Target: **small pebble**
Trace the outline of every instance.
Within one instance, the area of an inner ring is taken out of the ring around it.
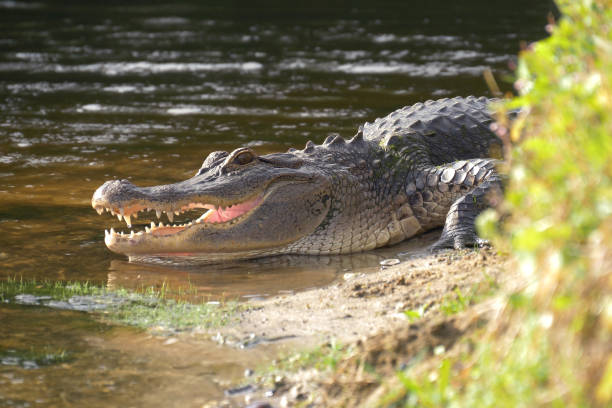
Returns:
[[[390,259],[386,259],[380,262],[380,265],[383,266],[391,266],[396,265],[400,263],[400,260],[396,258],[392,258]]]
[[[226,396],[232,396],[242,394],[249,392],[253,392],[256,388],[252,385],[248,384],[248,385],[238,387],[226,390],[224,392]]]
[[[250,404],[245,407],[247,408],[273,408],[268,402],[262,401],[255,401],[257,402],[250,403]]]

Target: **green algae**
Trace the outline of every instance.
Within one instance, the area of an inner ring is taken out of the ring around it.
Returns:
[[[73,282],[25,280],[18,278],[8,278],[0,281],[0,302],[36,306],[44,306],[59,309],[80,311],[93,313],[103,320],[112,323],[133,326],[145,329],[153,328],[169,331],[180,331],[198,328],[212,328],[224,326],[230,322],[233,315],[246,307],[235,301],[210,302],[205,299],[194,300],[192,291],[183,289],[172,291],[164,284],[160,289],[144,288],[140,291],[133,291],[125,289],[110,289],[87,282]],[[185,297],[192,298],[188,302]]]
[[[31,347],[26,349],[22,348],[0,348],[0,365],[10,365],[19,366],[26,369],[32,369],[50,365],[72,361],[73,357],[73,354],[63,349],[55,349],[48,346],[43,347]]]

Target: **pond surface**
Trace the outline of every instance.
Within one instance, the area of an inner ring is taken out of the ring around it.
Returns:
[[[132,264],[105,249],[103,228],[121,228],[119,221],[98,215],[89,205],[93,191],[107,179],[125,178],[140,186],[174,182],[192,176],[209,152],[248,144],[261,154],[302,146],[309,140],[319,143],[330,135],[352,136],[359,125],[402,106],[429,99],[473,94],[491,96],[481,73],[490,68],[504,92],[511,89],[508,79],[521,43],[542,39],[551,3],[526,0],[497,4],[486,1],[446,2],[441,1],[327,2],[302,6],[280,1],[261,8],[249,2],[120,2],[34,1],[0,0],[0,279],[8,277],[87,281],[112,287],[160,286],[162,282],[194,286],[199,293],[221,298],[267,296],[330,284],[344,273],[376,269],[379,261],[420,245],[406,244],[373,253],[342,257],[283,257],[231,264],[191,267]],[[219,398],[219,386],[206,387],[229,370],[232,353],[184,348],[183,353],[194,353],[212,364],[192,370],[166,363],[175,358],[143,333],[101,325],[78,313],[53,311],[37,307],[7,305],[0,308],[0,349],[9,352],[18,346],[65,348],[74,354],[74,362],[35,368],[0,363],[0,405],[37,406],[105,405],[96,398],[117,398],[112,405],[142,406],[153,400],[138,397],[152,372],[159,383],[179,382],[181,387],[158,387],[170,402],[173,395],[182,394],[181,406],[195,406],[210,397]],[[133,394],[119,390],[120,384],[131,384]]]

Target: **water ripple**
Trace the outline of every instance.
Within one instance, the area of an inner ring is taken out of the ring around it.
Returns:
[[[0,63],[0,72],[4,72],[27,71],[41,73],[47,72],[64,73],[76,73],[80,72],[95,73],[99,73],[110,76],[129,74],[147,74],[170,73],[193,72],[228,71],[259,71],[264,67],[261,63],[252,61],[239,63],[200,63],[194,62],[184,63],[170,62],[160,63],[154,62],[141,61],[137,62],[111,62],[76,65],[25,63],[18,63],[14,62]]]

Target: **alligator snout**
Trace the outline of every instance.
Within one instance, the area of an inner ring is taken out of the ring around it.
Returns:
[[[124,179],[122,180],[111,180],[106,182],[95,191],[92,198],[92,207],[96,208],[105,207],[111,207],[110,203],[123,199],[127,196],[130,197],[136,195],[138,188],[129,181]]]

